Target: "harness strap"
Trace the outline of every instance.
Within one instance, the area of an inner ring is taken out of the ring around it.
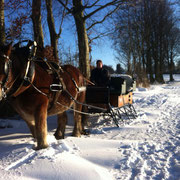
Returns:
[[[45,93],[43,92],[39,89],[31,82],[29,82],[35,90],[39,92],[41,94],[49,98],[49,96]]]
[[[72,80],[75,86],[79,93],[79,88],[74,78],[71,77]],[[69,72],[68,74],[71,76]]]
[[[85,91],[86,91],[86,86],[83,86],[79,87],[76,82],[74,78],[72,78],[72,80],[75,86],[78,91],[78,93]]]
[[[23,78],[19,86],[16,90],[14,90],[16,91],[11,94],[10,95],[14,97],[15,97],[20,94],[18,94],[20,90],[23,86],[27,86],[23,84],[26,82],[28,82],[30,85],[31,83],[30,84],[31,80],[28,76],[28,73],[30,69],[31,59],[29,59],[27,63],[25,73]]]
[[[30,60],[28,60],[25,73],[24,78],[26,80],[28,78],[27,75],[29,71],[30,65]]]
[[[73,109],[75,108],[69,107],[68,106],[61,104],[63,103],[57,102],[57,104],[62,106],[66,108],[69,108],[67,109],[81,114],[92,116],[95,116],[93,114],[80,111]],[[89,107],[95,108],[102,111],[106,112],[108,110],[94,106],[89,105],[85,104],[82,104],[86,106],[87,105]]]
[[[9,80],[10,73],[9,72],[10,67],[11,69],[12,63],[12,62],[9,56],[5,54],[0,54],[0,56],[1,56],[7,60],[6,62],[5,60],[4,71],[5,75],[5,79],[2,81],[0,81],[0,83],[2,86],[2,88],[3,96],[6,97],[6,91],[8,88],[7,87],[7,83]]]
[[[9,56],[8,56],[4,54],[1,55],[1,56],[9,60],[10,60]]]
[[[56,66],[53,66],[52,61],[47,61],[42,58],[33,58],[32,61],[35,62],[41,62],[45,64],[48,69],[44,68],[47,72],[49,74],[53,76],[54,76],[53,79],[54,83],[50,85],[50,90],[53,92],[51,97],[48,97],[52,99],[51,100],[49,104],[48,111],[50,111],[56,103],[62,90],[66,89],[66,86],[60,74],[64,72],[62,68],[57,63]],[[33,85],[32,86],[39,92],[40,90],[38,88]],[[42,92],[41,94],[43,94]]]
[[[78,86],[74,78],[72,78],[71,74],[67,71],[66,71],[69,75],[70,76],[72,81],[76,88],[78,92],[78,93],[86,90],[86,87],[83,86],[81,87]]]
[[[60,75],[61,71],[62,73],[64,72],[60,66],[58,66],[58,70],[54,68],[51,64],[52,63],[48,63],[50,67],[55,73],[58,78],[56,79],[59,80],[59,84],[57,84],[58,86],[57,85],[58,89],[60,86],[60,90],[56,91],[51,91],[54,92],[53,96],[52,101],[49,106],[48,111],[50,111],[54,106],[58,100],[59,97],[61,92],[62,91],[66,89],[66,86],[63,80]],[[53,86],[50,86],[51,89]]]
[[[85,90],[87,89],[86,86],[81,86],[83,87],[79,87],[79,92],[87,91]]]

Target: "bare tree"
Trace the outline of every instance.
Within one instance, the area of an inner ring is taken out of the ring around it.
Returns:
[[[172,9],[171,5],[167,0],[163,0],[151,1],[143,0],[141,1],[136,1],[135,6],[129,6],[129,4],[122,10],[117,12],[115,22],[116,26],[116,30],[113,36],[114,43],[117,50],[122,53],[126,57],[128,70],[136,73],[137,74],[139,70],[143,72],[147,72],[149,74],[150,82],[154,82],[155,79],[158,82],[164,82],[163,78],[163,74],[165,67],[166,62],[169,61],[169,68],[172,73],[174,61],[171,51],[174,54],[177,43],[174,39],[178,39],[177,33],[173,32],[175,28],[174,18]],[[173,52],[170,47],[173,44]],[[155,77],[152,76],[155,74]]]
[[[4,12],[4,0],[0,0],[0,38],[1,36],[0,41],[0,45],[4,44],[5,42],[5,27]]]
[[[5,1],[3,0],[3,5],[0,5],[0,8],[3,8],[4,10],[5,17],[4,36],[6,40],[7,41],[11,41],[24,39],[28,37],[29,39],[29,34],[27,34],[31,31],[31,29],[28,25],[31,19],[30,16],[30,6],[29,1],[25,0],[7,0]],[[30,29],[30,31],[29,32],[26,30],[28,30]],[[3,37],[1,40],[4,39]],[[3,18],[0,19],[3,20]],[[3,6],[4,4],[4,8]],[[2,3],[2,0],[1,1]]]
[[[108,2],[104,3],[99,1],[101,0],[91,1],[91,3],[88,1],[83,2],[82,0],[72,0],[72,4],[70,3],[66,5],[63,0],[58,0],[58,2],[66,8],[67,12],[71,14],[74,18],[76,26],[77,34],[78,38],[79,58],[79,65],[80,69],[86,77],[90,77],[90,71],[89,52],[89,44],[87,31],[96,25],[101,23],[106,20],[106,18],[112,14],[116,9],[118,9],[121,4],[125,0],[112,0]],[[102,19],[98,20],[93,20],[91,24],[87,28],[87,20],[91,18],[100,11],[108,7],[112,7],[112,8],[109,12],[104,15]]]
[[[167,48],[166,51],[167,54],[166,54],[168,66],[169,73],[170,77],[169,76],[170,81],[174,81],[173,74],[173,73],[175,70],[175,58],[178,57],[178,56],[180,52],[180,29],[174,26],[171,26],[170,30],[169,35],[166,40],[167,45],[166,48]]]
[[[37,42],[38,46],[38,47],[43,48],[44,46],[44,39],[42,26],[41,21],[41,0],[33,0],[32,3],[32,14],[31,16],[33,24],[34,40]]]
[[[47,19],[50,35],[51,45],[53,49],[53,53],[54,57],[58,63],[59,59],[58,54],[58,40],[60,37],[62,30],[62,26],[65,15],[65,7],[64,10],[62,12],[62,18],[60,23],[59,32],[57,33],[56,31],[54,18],[53,14],[52,5],[52,0],[46,0],[47,15]],[[67,0],[66,1],[67,3]]]

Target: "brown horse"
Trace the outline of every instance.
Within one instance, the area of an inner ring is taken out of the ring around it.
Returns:
[[[64,138],[65,127],[66,123],[66,115],[65,111],[74,104],[74,109],[77,110],[74,114],[74,121],[75,119],[73,134],[76,137],[80,137],[84,129],[81,122],[81,114],[77,112],[82,110],[82,102],[84,102],[85,98],[85,90],[79,92],[79,87],[84,86],[84,78],[78,69],[70,65],[66,65],[58,68],[53,68],[52,63],[46,64],[44,60],[39,60],[29,57],[29,47],[27,46],[23,48],[17,48],[14,50],[11,44],[9,45],[0,47],[0,99],[7,97],[13,107],[24,120],[27,124],[33,136],[37,141],[37,145],[36,149],[40,149],[48,147],[47,138],[47,116],[58,115],[58,126],[55,135],[56,139]],[[81,103],[74,103],[74,99]],[[50,65],[50,68],[46,67]]]

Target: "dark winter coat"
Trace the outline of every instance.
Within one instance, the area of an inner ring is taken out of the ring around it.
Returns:
[[[100,68],[95,68],[91,71],[91,75],[90,80],[97,86],[108,86],[109,84],[109,82],[110,78],[109,73],[106,69]]]

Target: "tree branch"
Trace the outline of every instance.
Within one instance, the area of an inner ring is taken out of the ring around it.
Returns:
[[[59,29],[58,36],[59,38],[62,32],[62,26],[65,16],[65,11],[67,6],[68,0],[66,0],[66,3],[64,9],[63,8],[62,18]]]
[[[70,13],[72,13],[72,10],[67,7],[67,2],[68,4],[67,0],[65,5],[61,0],[56,0]]]
[[[100,1],[98,0],[96,1],[91,5],[90,6],[86,5],[83,7],[87,8],[91,8],[95,6],[95,5]]]
[[[101,38],[109,35],[109,32],[103,32],[105,33],[100,33],[100,34],[92,38],[89,38],[89,44],[93,43],[91,42],[99,38]]]
[[[106,14],[102,20],[98,21],[94,22],[96,23],[90,24],[92,25],[88,27],[87,30],[91,29],[92,27],[105,21],[107,17],[109,17],[111,15],[119,8],[120,4],[117,6],[116,7],[116,8],[110,12]]]
[[[85,16],[84,19],[85,20],[89,18],[96,13],[101,10],[109,6],[117,4],[123,1],[121,0],[114,0],[106,4],[101,6],[95,10]],[[58,1],[59,1],[60,0],[58,0]]]

